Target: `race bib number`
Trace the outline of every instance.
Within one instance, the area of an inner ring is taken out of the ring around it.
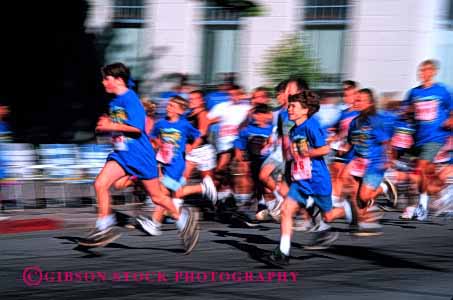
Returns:
[[[238,127],[234,125],[225,125],[220,128],[219,135],[222,139],[222,137],[227,137],[236,136],[238,133]]]
[[[416,102],[415,105],[415,117],[417,120],[424,121],[431,121],[436,119],[437,117],[437,109],[438,104],[437,100],[431,100],[429,101],[424,101]]]
[[[294,180],[298,181],[299,180],[304,180],[312,178],[311,165],[311,161],[309,157],[302,157],[304,158],[299,158],[295,159],[292,163],[292,173],[291,173]]]
[[[121,136],[117,136],[113,137],[112,138],[113,149],[117,151],[127,151],[128,149],[125,141],[125,137],[120,135]]]
[[[407,133],[400,132],[396,132],[393,136],[391,140],[391,145],[394,147],[402,148],[405,149],[409,149],[413,144],[413,138],[411,134]]]
[[[156,156],[156,160],[164,164],[169,164],[172,160],[174,152],[174,145],[170,143],[163,143],[159,149],[159,150]]]
[[[367,166],[369,162],[368,159],[362,158],[355,158],[351,161],[350,165],[351,164],[350,174],[353,176],[359,177],[363,177],[365,173]]]

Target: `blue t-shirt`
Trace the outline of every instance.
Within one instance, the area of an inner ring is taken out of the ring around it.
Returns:
[[[243,151],[247,150],[250,157],[255,158],[264,159],[271,153],[262,153],[262,151],[272,133],[273,127],[271,124],[264,127],[259,127],[254,124],[250,124],[244,128],[240,131],[238,139],[235,140],[234,144],[235,148]]]
[[[140,129],[141,133],[139,135],[129,134],[124,134],[120,132],[116,132],[112,133],[113,146],[114,150],[108,157],[107,160],[115,160],[124,169],[127,174],[136,176],[140,179],[152,179],[158,177],[157,167],[157,163],[155,159],[155,153],[145,131],[145,111],[138,97],[134,91],[128,90],[125,94],[119,95],[110,102],[110,116],[113,122],[124,124]]]
[[[161,162],[169,165],[184,163],[184,155],[186,144],[188,139],[195,140],[200,136],[200,132],[190,124],[188,120],[184,118],[181,118],[175,122],[171,122],[166,119],[162,119],[157,122],[154,127],[151,134],[151,138],[158,138],[161,140],[163,149],[169,152],[160,154],[165,156]]]
[[[382,110],[378,112],[378,116],[379,114],[383,120],[384,124],[384,129],[389,137],[393,135],[395,124],[398,120],[399,119],[398,112],[399,111],[384,110]]]
[[[306,195],[317,195],[321,196],[326,195],[331,195],[332,188],[331,183],[331,178],[325,161],[323,157],[311,157],[311,178],[302,180],[295,181],[291,184],[297,184]],[[322,147],[326,145],[326,136],[318,121],[312,116],[303,123],[298,126],[296,125],[290,130],[289,135],[291,143],[291,147],[296,148],[301,151],[300,147],[316,148]]]
[[[353,157],[359,157],[369,159],[371,167],[377,167],[378,169],[382,169],[386,159],[384,143],[390,139],[385,127],[385,122],[382,117],[377,114],[363,118],[358,117],[353,120],[350,125],[348,137],[348,141],[353,147]]]
[[[229,93],[222,91],[215,91],[210,93],[205,96],[206,109],[209,111],[210,110],[216,105],[220,103],[226,102],[230,100],[230,96]]]
[[[450,92],[444,85],[437,83],[428,88],[423,88],[423,86],[416,87],[410,90],[408,95],[402,106],[408,108],[406,107],[412,106],[414,110],[415,130],[415,145],[418,147],[430,142],[444,143],[451,132],[441,126],[448,119],[450,114],[453,110],[453,101]]]

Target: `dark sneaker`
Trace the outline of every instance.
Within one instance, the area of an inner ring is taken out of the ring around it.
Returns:
[[[190,254],[197,244],[199,239],[199,231],[198,224],[199,214],[197,210],[192,208],[183,208],[183,210],[187,210],[188,214],[188,219],[186,225],[182,231],[181,230],[180,236],[182,239],[183,245],[185,249],[185,255]]]
[[[103,247],[112,242],[121,236],[121,234],[113,229],[112,227],[111,227],[104,230],[100,230],[96,229],[89,234],[85,239],[80,240],[78,244],[85,247]]]
[[[272,251],[270,255],[266,256],[264,260],[271,265],[279,267],[289,266],[289,256],[286,255],[282,253],[279,246]]]
[[[322,250],[327,249],[338,239],[339,233],[328,230],[324,230],[326,231],[317,232],[315,237],[312,243],[303,247],[306,250]]]

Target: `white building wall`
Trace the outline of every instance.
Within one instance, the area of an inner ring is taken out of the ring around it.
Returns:
[[[266,80],[260,70],[267,51],[274,46],[287,34],[292,33],[297,29],[298,13],[296,8],[300,6],[297,0],[260,0],[256,2],[264,7],[264,15],[244,18],[242,24],[240,51],[240,79],[242,85],[248,90],[266,84]]]
[[[352,13],[352,23],[348,35],[345,54],[346,78],[358,81],[362,87],[370,87],[378,93],[396,91],[404,93],[410,88],[417,84],[416,70],[418,65],[422,60],[435,57],[435,43],[436,17],[439,7],[440,0],[421,1],[405,0],[396,1],[392,0],[361,0],[355,1]]]
[[[197,6],[199,2],[195,1],[179,0],[156,0],[152,2],[152,31],[151,35],[152,43],[152,51],[154,58],[151,77],[156,78],[166,73],[183,72],[181,73],[200,74],[201,43],[202,27],[195,21],[199,19]]]

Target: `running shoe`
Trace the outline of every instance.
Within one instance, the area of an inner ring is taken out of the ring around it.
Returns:
[[[161,228],[155,222],[150,219],[143,216],[138,216],[136,219],[137,222],[146,233],[151,236],[158,236],[162,234]]]
[[[269,215],[269,210],[268,210],[266,205],[262,204],[259,203],[257,209],[256,215],[255,216],[257,220],[262,221],[267,219]]]
[[[308,232],[315,226],[312,221],[313,220],[295,220],[293,228],[294,231]]]
[[[273,266],[280,267],[288,266],[289,264],[289,256],[286,255],[282,253],[279,246],[278,246],[267,256],[264,259],[265,262]]]
[[[387,178],[384,178],[383,181],[383,185],[384,183],[387,187],[387,191],[385,194],[390,206],[394,208],[398,207],[397,206],[398,198],[398,194],[397,189],[393,183]]]
[[[103,247],[117,239],[122,235],[119,233],[111,227],[108,228],[104,230],[94,229],[86,238],[79,241],[78,244],[85,247]]]
[[[352,233],[354,236],[363,237],[378,236],[383,234],[382,229],[382,225],[376,222],[359,222],[358,225],[357,230]]]
[[[414,217],[419,221],[426,221],[428,217],[428,213],[427,209],[425,209],[422,205],[418,205],[414,213]]]
[[[181,230],[180,234],[185,250],[185,255],[190,254],[197,244],[199,239],[199,234],[200,234],[198,226],[199,214],[197,210],[192,208],[183,208],[181,209],[187,211],[188,217],[185,227]]]
[[[306,250],[321,250],[328,249],[338,238],[340,233],[329,230],[325,230],[323,231],[317,232],[311,244],[304,246],[305,251]]]
[[[205,176],[202,181],[202,195],[205,196],[212,201],[213,205],[215,206],[218,200],[218,197],[217,190],[213,181],[211,177],[209,176]]]

